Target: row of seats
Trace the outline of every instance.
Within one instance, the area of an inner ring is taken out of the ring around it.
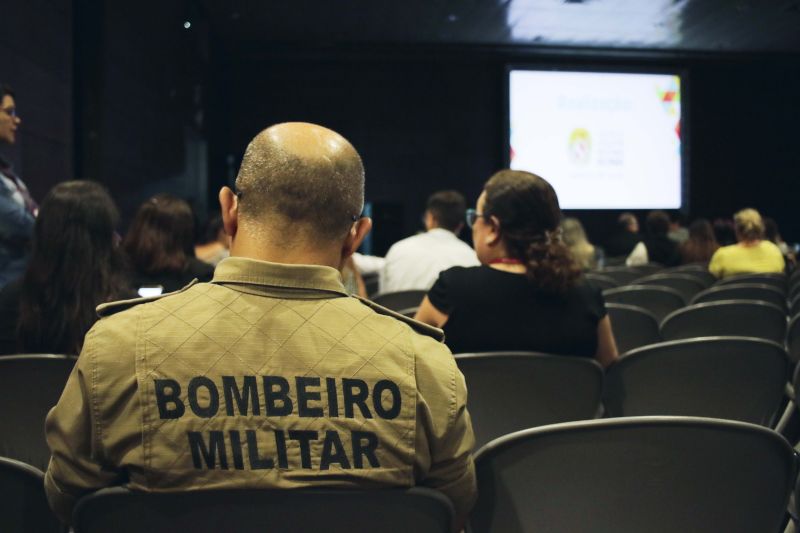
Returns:
[[[628,533],[644,531],[659,533],[724,531],[728,533],[778,533],[783,527],[787,506],[797,473],[797,456],[789,444],[775,432],[747,423],[693,417],[635,417],[557,424],[520,431],[492,441],[475,455],[479,497],[470,517],[469,530],[474,533],[502,533],[588,531],[600,533]],[[386,532],[449,533],[453,525],[453,507],[441,493],[423,488],[384,490],[220,490],[171,493],[135,493],[119,487],[101,490],[80,500],[74,512],[74,532],[154,533],[235,531],[244,533],[266,531]],[[18,462],[0,458],[0,512],[4,531],[64,532],[48,511],[42,490],[42,473]]]

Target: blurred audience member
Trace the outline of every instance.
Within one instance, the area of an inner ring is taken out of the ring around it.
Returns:
[[[718,218],[713,221],[713,228],[716,240],[722,246],[727,246],[736,243],[736,237],[734,223],[731,219]]]
[[[417,289],[429,289],[441,271],[454,266],[471,266],[480,264],[474,251],[465,243],[459,239],[458,235],[462,228],[467,205],[462,194],[456,191],[439,191],[429,197],[424,217],[426,232],[398,241],[388,250],[380,279],[380,293]]]
[[[626,212],[619,215],[617,231],[608,239],[605,249],[607,257],[627,257],[641,240],[638,220],[633,213]]]
[[[689,231],[684,224],[685,218],[681,213],[676,211],[668,215],[670,218],[668,238],[679,244],[679,245],[686,241],[689,237]]]
[[[764,239],[765,229],[763,220],[759,212],[751,208],[747,208],[735,213],[734,220],[736,237],[738,242],[732,245],[721,247],[713,256],[709,265],[709,271],[720,279],[740,274],[753,273],[778,273],[784,271],[785,263],[783,255],[778,247],[774,243]]]
[[[133,268],[134,287],[138,289],[150,287],[167,292],[179,290],[196,278],[202,281],[210,281],[214,271],[214,267],[197,259],[194,255],[194,218],[191,208],[187,202],[170,194],[159,194],[145,201],[138,210],[123,243]]]
[[[784,240],[781,235],[776,221],[772,218],[768,217],[764,217],[765,239],[776,244],[786,259],[791,260],[794,264],[794,253],[789,246]]]
[[[689,238],[680,245],[680,253],[683,264],[698,263],[708,263],[713,255],[719,247],[719,245],[714,235],[713,229],[709,221],[705,219],[697,219],[689,226]]]
[[[442,272],[424,300],[415,318],[431,325],[445,329],[445,341],[454,353],[513,350],[534,351],[584,357],[594,357],[605,367],[616,359],[617,351],[601,291],[581,282],[581,270],[557,235],[561,214],[556,193],[548,182],[536,175],[524,171],[504,170],[492,175],[478,199],[476,209],[468,212],[467,222],[471,226],[474,245],[482,267],[455,267]]]
[[[221,217],[218,213],[207,221],[205,229],[202,234],[200,243],[195,246],[195,256],[201,261],[215,266],[222,260],[229,256],[230,239],[225,233]]]
[[[568,248],[573,258],[583,270],[589,270],[597,267],[597,252],[595,247],[587,239],[584,228],[581,223],[577,218],[566,218],[561,222],[562,238],[564,243]]]
[[[38,209],[25,184],[13,171],[10,164],[0,156],[0,288],[20,277],[24,271],[29,254],[29,246],[36,214]],[[13,145],[16,141],[16,132],[21,122],[20,118],[17,114],[14,93],[10,87],[0,83],[0,146]]]
[[[646,220],[647,233],[643,241],[637,245],[626,260],[626,266],[635,266],[650,263],[655,263],[665,266],[677,266],[681,261],[677,243],[668,237],[670,222],[668,215],[663,211],[656,210],[649,213]]]
[[[365,283],[352,256],[345,261],[341,271],[342,281],[345,289],[348,294],[355,295],[365,298],[367,297],[367,291]]]
[[[46,197],[35,225],[32,254],[23,278],[8,285],[0,293],[0,351],[5,354],[24,352],[78,354],[83,343],[84,336],[97,318],[94,308],[99,304],[133,295],[124,274],[125,270],[115,228],[118,221],[118,213],[113,201],[101,185],[87,181],[66,181],[54,187]]]

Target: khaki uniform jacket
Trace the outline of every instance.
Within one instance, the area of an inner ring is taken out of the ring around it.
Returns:
[[[67,523],[78,497],[103,487],[124,484],[135,490],[160,491],[203,489],[329,487],[406,487],[420,484],[438,489],[451,498],[462,521],[475,501],[476,487],[471,450],[475,442],[466,403],[465,381],[448,349],[442,343],[441,331],[407,319],[394,318],[345,293],[338,271],[329,267],[277,264],[233,257],[220,262],[212,282],[195,284],[167,296],[99,306],[101,318],[87,334],[82,352],[59,401],[46,418],[46,437],[52,453],[44,484],[51,507]]]

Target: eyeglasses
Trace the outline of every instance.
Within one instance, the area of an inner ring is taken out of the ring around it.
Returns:
[[[478,213],[477,210],[471,208],[466,210],[466,217],[465,217],[468,227],[472,228],[474,225],[477,219],[483,217],[487,216],[482,213]]]
[[[15,107],[10,107],[6,108],[0,108],[1,110],[7,114],[12,117],[17,117],[17,112]]]

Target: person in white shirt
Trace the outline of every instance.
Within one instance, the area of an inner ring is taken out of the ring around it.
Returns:
[[[436,280],[440,272],[454,266],[476,266],[480,264],[473,249],[457,237],[463,227],[466,213],[466,202],[463,195],[456,191],[449,190],[436,192],[429,197],[424,216],[425,232],[399,241],[390,248],[385,258],[385,263],[380,276],[380,293],[417,289],[428,290]]]

